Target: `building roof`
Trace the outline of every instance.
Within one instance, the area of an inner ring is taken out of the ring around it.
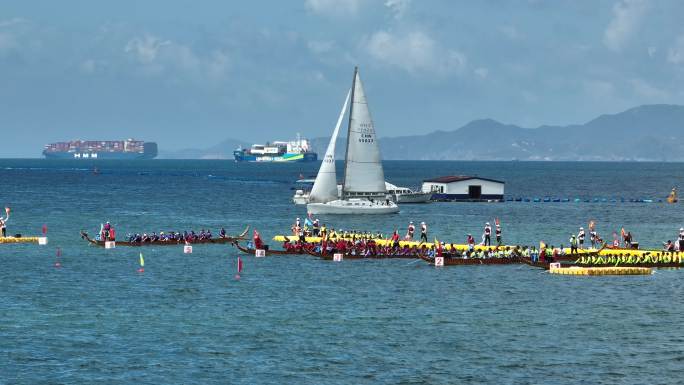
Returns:
[[[505,182],[498,180],[493,179],[474,176],[455,176],[443,176],[435,178],[429,179],[424,180],[423,182],[444,183],[448,183],[464,181],[468,180],[477,179],[487,181],[504,184]]]

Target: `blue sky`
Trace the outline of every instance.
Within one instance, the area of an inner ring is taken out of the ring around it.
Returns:
[[[454,129],[474,119],[489,118],[526,126],[580,123],[604,113],[614,113],[640,104],[661,103],[684,104],[684,2],[673,0],[544,1],[540,0],[497,1],[355,0],[227,1],[0,1],[0,132],[2,157],[37,156],[46,142],[74,139],[115,139],[129,137],[157,141],[162,149],[207,147],[229,137],[250,141],[283,140],[299,132],[308,137],[329,136],[350,83],[354,65],[359,66],[379,136],[395,136]]]

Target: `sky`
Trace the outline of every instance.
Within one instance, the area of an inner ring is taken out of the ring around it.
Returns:
[[[684,2],[676,0],[509,0],[460,1],[456,0],[330,0],[248,1],[122,0],[0,1],[0,157],[38,157],[45,143],[75,139],[103,140],[133,138],[158,142],[161,150],[209,147],[229,137],[250,142],[292,139],[298,133],[310,138],[330,135],[352,80],[354,66],[359,66],[378,136],[400,136],[455,129],[475,119],[490,118],[527,127],[583,123],[605,113],[616,113],[641,104],[684,104]]]

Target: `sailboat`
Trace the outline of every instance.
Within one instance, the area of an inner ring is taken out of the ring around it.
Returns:
[[[345,171],[341,197],[338,197],[334,159],[335,142],[346,106],[346,102],[338,121],[310,195],[306,210],[311,214],[387,214],[399,212],[399,208],[387,195],[384,176],[379,147],[363,87],[356,66],[351,91],[351,101],[349,113],[344,169]]]

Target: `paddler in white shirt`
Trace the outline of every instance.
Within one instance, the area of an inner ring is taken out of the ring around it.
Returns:
[[[1,235],[3,238],[6,237],[6,224],[9,218],[10,210],[9,206],[5,208],[6,215],[4,219],[0,216],[0,229]]]
[[[580,226],[579,230],[577,238],[578,238],[579,245],[579,249],[583,249],[584,242],[586,234],[585,235],[585,231],[582,226],[581,228]]]

